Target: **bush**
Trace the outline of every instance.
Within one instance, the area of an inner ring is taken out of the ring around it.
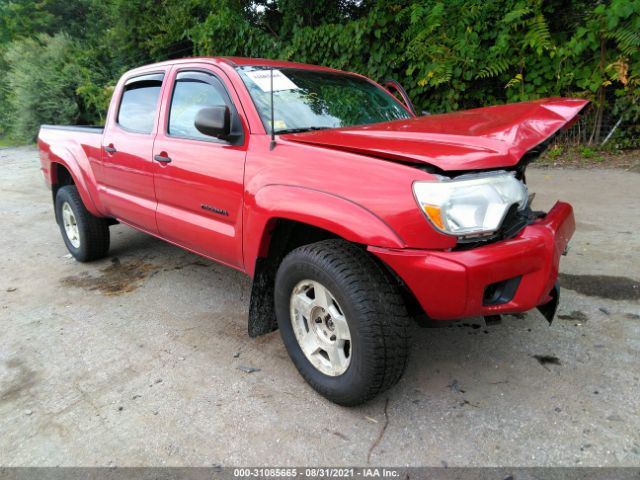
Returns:
[[[500,103],[522,101],[555,96],[581,97],[594,101],[580,130],[581,142],[591,144],[600,143],[620,117],[624,118],[615,138],[617,146],[634,146],[638,144],[637,128],[640,117],[640,1],[612,0],[604,2],[541,0],[503,0],[487,2],[482,0],[420,0],[389,2],[362,2],[361,8],[349,14],[324,16],[319,12],[305,22],[305,10],[295,11],[303,2],[282,0],[265,4],[269,7],[262,13],[237,7],[235,2],[223,0],[224,8],[211,10],[205,19],[188,32],[199,54],[266,56],[329,66],[361,73],[379,81],[392,77],[404,84],[418,111],[425,110],[436,113]],[[285,19],[297,17],[292,27],[284,28]],[[326,5],[348,5],[356,2],[328,1]]]
[[[0,85],[0,136],[10,128],[23,137],[33,138],[41,121],[101,123],[115,81],[125,70],[154,61],[193,55],[231,55],[274,58],[318,64],[360,73],[379,81],[393,77],[405,86],[418,111],[442,112],[552,96],[570,96],[591,99],[594,105],[566,138],[570,144],[599,144],[612,131],[609,143],[617,148],[640,147],[640,0],[395,0],[325,0],[316,3],[305,0],[109,0],[28,0],[0,2],[0,71],[7,71],[7,80]],[[64,29],[69,35],[44,36],[36,32],[56,32]]]
[[[80,113],[76,94],[77,78],[72,74],[73,58],[73,42],[66,34],[50,36],[43,34],[34,39],[17,40],[10,44],[4,57],[8,65],[5,79],[7,91],[6,96],[6,107],[10,116],[9,120],[10,128],[9,134],[18,139],[29,141],[34,140],[40,125],[44,123],[71,124],[76,122]]]
[[[8,136],[10,128],[10,120],[13,116],[10,103],[8,98],[9,94],[9,89],[6,82],[0,82],[0,138]],[[8,70],[8,65],[5,60],[2,50],[0,50],[0,71],[5,72]]]

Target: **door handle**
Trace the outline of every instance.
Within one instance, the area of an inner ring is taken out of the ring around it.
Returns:
[[[162,155],[155,155],[154,158],[155,161],[162,163],[169,163],[173,160],[170,157]]]
[[[116,153],[117,151],[117,149],[111,144],[107,146],[104,146],[104,150],[109,153]]]

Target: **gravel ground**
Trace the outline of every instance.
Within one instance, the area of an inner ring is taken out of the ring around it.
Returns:
[[[639,174],[614,170],[530,169],[528,177],[538,207],[548,208],[557,197],[574,203],[579,228],[561,268],[564,288],[558,317],[551,328],[537,312],[505,317],[501,325],[486,327],[480,319],[471,319],[441,328],[417,328],[409,368],[397,387],[360,408],[342,408],[326,401],[305,384],[289,360],[277,332],[254,340],[245,334],[250,282],[242,275],[124,226],[113,226],[110,259],[81,265],[69,257],[53,219],[50,192],[44,188],[34,147],[0,149],[0,217],[2,221],[0,272],[0,466],[286,465],[495,466],[636,466],[640,464],[640,304]],[[248,374],[239,367],[260,369]]]

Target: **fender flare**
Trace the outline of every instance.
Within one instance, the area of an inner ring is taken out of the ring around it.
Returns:
[[[366,208],[344,197],[331,193],[301,186],[278,184],[270,184],[259,189],[245,204],[244,233],[243,251],[245,267],[249,275],[253,277],[256,259],[265,256],[270,238],[269,225],[276,219],[296,221],[329,231],[346,240],[364,245],[391,248],[405,248],[405,242],[382,218]]]
[[[95,201],[98,197],[95,178],[87,157],[83,154],[84,162],[79,161],[77,156],[67,146],[51,146],[49,151],[50,167],[49,172],[50,178],[48,179],[51,185],[55,185],[57,182],[55,164],[62,165],[70,174],[85,206],[89,212],[96,216],[103,216]]]

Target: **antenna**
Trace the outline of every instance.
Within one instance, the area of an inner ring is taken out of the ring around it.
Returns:
[[[273,76],[273,68],[271,68],[270,73],[270,105],[271,109],[270,113],[271,119],[271,140],[269,149],[272,150],[274,149],[276,144],[275,137],[275,131],[274,108],[274,99]]]

